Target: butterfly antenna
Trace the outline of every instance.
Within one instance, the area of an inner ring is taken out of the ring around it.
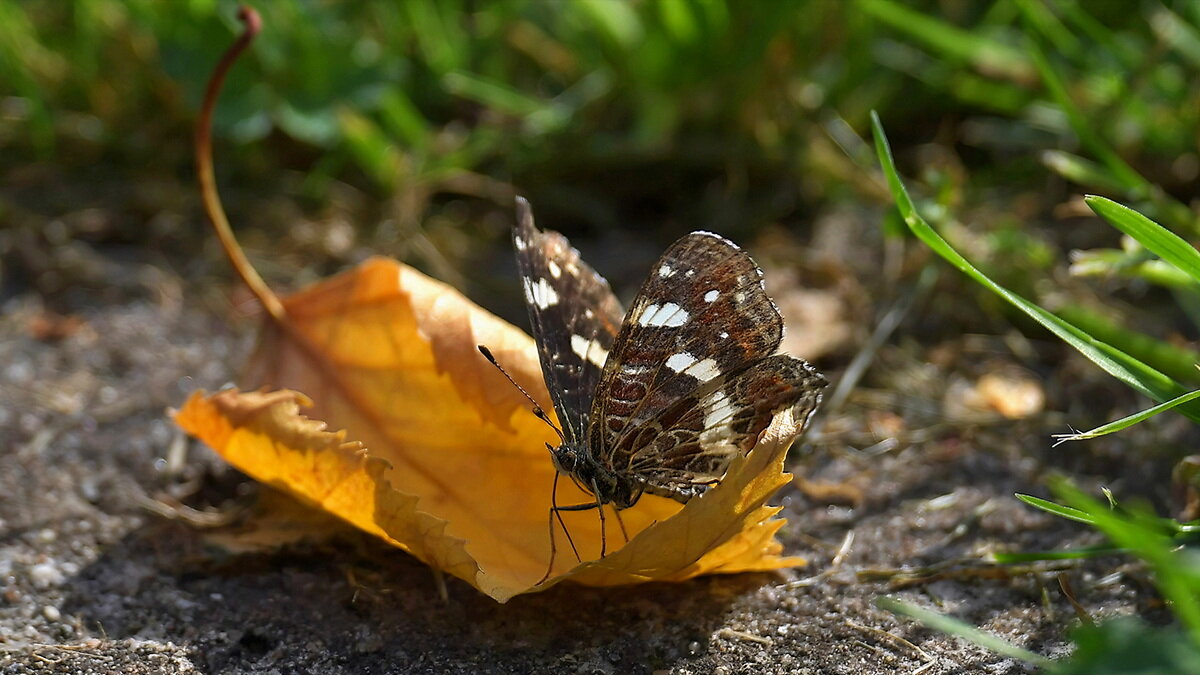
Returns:
[[[561,442],[565,442],[565,437],[561,429],[552,421],[544,410],[531,395],[512,378],[503,367],[499,364],[494,356],[486,346],[482,345],[476,345],[479,351],[516,389],[522,393],[525,397],[533,406],[533,414],[553,429],[559,437]]]

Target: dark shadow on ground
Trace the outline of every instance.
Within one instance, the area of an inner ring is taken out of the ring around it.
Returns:
[[[719,577],[678,584],[598,589],[563,584],[539,595],[519,597],[502,606],[455,579],[447,579],[448,603],[441,600],[431,570],[403,552],[391,550],[357,535],[350,535],[338,545],[277,553],[224,557],[205,547],[198,533],[173,523],[157,522],[123,539],[73,578],[62,611],[80,616],[84,625],[113,639],[147,638],[189,645],[195,664],[212,673],[269,671],[273,668],[312,668],[312,672],[398,673],[415,672],[652,672],[686,658],[703,655],[734,599],[776,579],[768,574]]]

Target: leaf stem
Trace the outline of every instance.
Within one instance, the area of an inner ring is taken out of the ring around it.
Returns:
[[[197,176],[205,210],[223,249],[238,275],[259,301],[269,316],[278,323],[284,323],[287,310],[250,263],[235,237],[219,197],[214,176],[212,152],[212,120],[214,109],[228,71],[261,30],[262,24],[260,15],[252,8],[244,6],[238,10],[238,17],[245,27],[244,31],[223,55],[208,82],[197,123],[194,141]]]

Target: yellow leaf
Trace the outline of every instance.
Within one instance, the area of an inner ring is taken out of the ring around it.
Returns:
[[[550,559],[548,513],[555,470],[545,444],[558,438],[528,411],[528,404],[476,350],[477,343],[486,345],[519,383],[550,410],[532,340],[521,331],[476,306],[452,288],[391,260],[374,259],[284,300],[287,323],[269,324],[251,367],[251,377],[265,387],[281,391],[196,393],[176,415],[176,421],[243,471],[406,550],[428,564],[459,577],[500,602],[568,579],[591,585],[627,584],[653,580],[680,580],[703,574],[775,569],[804,562],[783,556],[774,535],[784,521],[771,518],[778,510],[762,504],[790,478],[783,471],[784,454],[799,428],[787,413],[780,416],[749,455],[734,461],[722,483],[685,505],[648,494],[621,515],[632,541],[625,545],[609,511],[609,555],[600,560],[600,521],[595,510],[563,514],[584,563],[578,563],[558,531],[559,550],[550,580],[536,587]],[[567,481],[559,481],[559,504],[587,503],[594,499]],[[299,414],[300,405],[311,406],[307,418]]]

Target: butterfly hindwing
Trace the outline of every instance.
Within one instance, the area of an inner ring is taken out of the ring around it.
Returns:
[[[607,465],[615,467],[627,466],[651,430],[644,425],[714,381],[741,370],[775,352],[783,335],[782,319],[763,288],[762,273],[750,257],[736,245],[716,235],[698,232],[683,236],[658,259],[633,302],[614,343],[593,403],[589,443]]]
[[[654,419],[644,424],[631,443],[635,448],[628,456],[628,464],[616,470],[631,473],[644,483],[646,491],[685,502],[722,477],[735,457],[750,451],[776,414],[790,407],[797,422],[803,426],[817,405],[826,380],[805,361],[786,355],[778,354],[756,362],[740,370],[713,380],[671,406]]]
[[[594,395],[607,357],[620,327],[623,311],[607,281],[581,260],[579,254],[560,233],[536,229],[528,202],[520,197],[517,201],[517,223],[513,233],[518,268],[543,372],[563,432],[570,441],[584,441]]]

